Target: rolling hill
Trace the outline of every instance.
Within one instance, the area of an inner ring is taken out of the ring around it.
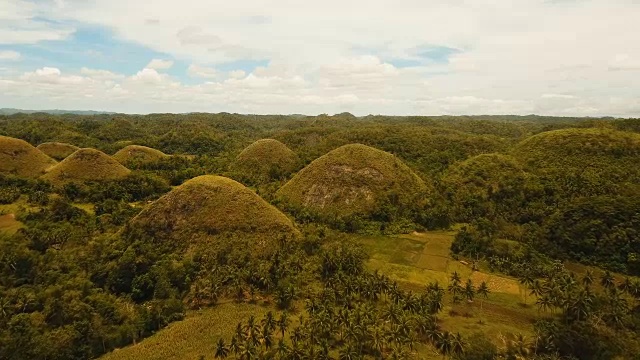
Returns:
[[[168,157],[168,155],[158,150],[149,147],[137,145],[128,145],[114,154],[113,157],[115,159],[119,162],[124,165],[131,164],[137,164],[148,163],[156,161]]]
[[[270,182],[291,174],[296,168],[298,161],[296,154],[284,144],[277,140],[271,139],[261,139],[247,146],[238,156],[232,168],[237,177],[250,184],[258,184]]]
[[[205,175],[187,181],[150,205],[132,220],[125,231],[125,235],[139,231],[159,242],[171,242],[187,248],[194,244],[205,244],[213,248],[231,245],[244,249],[246,245],[252,247],[256,254],[271,251],[273,242],[284,238],[288,239],[297,238],[299,234],[293,223],[283,214],[252,191],[236,181],[221,176]],[[234,239],[230,243],[221,239]]]
[[[131,171],[109,156],[97,150],[88,148],[84,148],[75,152],[52,168],[44,175],[40,178],[51,182],[56,186],[62,186],[68,183],[82,183],[90,181],[99,181],[120,179],[126,177]]]
[[[276,196],[286,203],[295,207],[301,207],[321,215],[349,216],[355,214],[369,214],[383,201],[390,201],[399,206],[410,206],[415,197],[427,190],[425,183],[406,165],[392,154],[360,144],[350,144],[338,148],[315,160],[297,174],[277,192]]]
[[[617,193],[621,191],[633,192],[639,189],[640,177],[640,134],[600,128],[570,128],[540,133],[528,138],[516,145],[512,152],[513,156],[524,165],[525,169],[537,175],[548,178],[560,185],[568,193],[578,195],[598,195],[608,193]]]
[[[43,143],[37,146],[37,150],[38,149],[47,155],[59,161],[60,161],[67,157],[81,148],[67,143],[53,142],[46,142],[48,143]]]
[[[48,156],[44,153],[25,141],[18,139],[4,136],[0,136],[0,173],[16,175],[22,177],[28,177],[33,178],[41,176],[45,171],[56,164],[56,161]]]

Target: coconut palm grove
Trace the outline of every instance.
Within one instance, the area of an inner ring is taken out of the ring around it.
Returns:
[[[334,115],[247,115],[227,113],[153,114],[147,115],[21,112],[0,116],[0,359],[101,359],[105,360],[188,359],[450,359],[465,360],[518,359],[640,359],[640,120],[632,118],[596,118],[529,116],[355,116],[347,112]]]

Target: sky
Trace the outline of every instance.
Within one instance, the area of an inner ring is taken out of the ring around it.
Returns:
[[[543,115],[640,117],[640,0],[320,0],[224,0],[0,0],[0,106],[35,110],[50,109],[95,110],[134,113],[185,112],[231,112],[261,114],[333,114],[347,111],[359,116],[370,114],[405,115],[539,114]]]

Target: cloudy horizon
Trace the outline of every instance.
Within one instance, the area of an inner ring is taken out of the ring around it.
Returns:
[[[227,2],[199,0],[134,2],[130,0],[0,0],[0,107],[41,110],[48,109],[96,110],[128,113],[191,112],[230,112],[264,114],[313,114],[349,112],[359,116],[370,114],[409,115],[535,114],[543,115],[639,117],[640,111],[640,36],[636,28],[640,17],[640,0],[614,0],[428,1],[328,1],[308,3],[279,0],[261,2],[242,0]]]

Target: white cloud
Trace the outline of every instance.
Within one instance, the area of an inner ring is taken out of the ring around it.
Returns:
[[[33,2],[24,0],[15,0],[7,1],[0,2],[0,44],[32,44],[46,40],[52,41],[65,39],[76,30],[71,26],[54,22],[42,21],[41,18],[47,17],[49,7],[44,4],[37,4]]]
[[[94,101],[101,99],[118,111],[150,112],[159,111],[232,111],[266,113],[334,113],[346,108],[356,114],[380,113],[397,114],[526,113],[639,116],[640,108],[636,94],[640,93],[640,48],[636,27],[640,4],[634,0],[549,1],[523,0],[516,6],[505,0],[473,2],[404,0],[400,3],[387,0],[325,1],[321,3],[292,3],[286,0],[273,0],[268,7],[256,8],[251,0],[227,2],[203,0],[157,1],[153,5],[125,0],[63,0],[56,3],[15,0],[0,8],[0,44],[65,38],[74,28],[66,24],[88,24],[112,29],[118,40],[132,42],[166,55],[167,59],[155,59],[134,76],[113,75],[89,69],[79,71],[83,82],[90,84]],[[74,74],[38,74],[35,70],[31,76],[0,73],[0,78],[23,90],[12,95],[11,101],[24,101],[20,94],[38,93],[43,99],[63,99],[55,94],[83,92],[72,85]],[[161,72],[174,65],[170,58],[193,63],[186,71],[199,85],[185,85]],[[252,69],[253,60],[268,61],[268,66]],[[34,79],[50,81],[48,87],[33,86]],[[143,19],[121,15],[130,12],[145,13]],[[81,104],[92,104],[82,95],[74,98]],[[460,50],[447,58],[446,47]],[[7,103],[8,95],[0,95],[2,102]],[[44,16],[52,22],[37,21]]]
[[[19,60],[21,58],[21,54],[19,52],[11,50],[8,50],[4,51],[0,51],[0,61],[4,60],[13,61]]]
[[[149,69],[160,70],[166,70],[171,68],[174,64],[174,62],[170,60],[154,59],[150,61],[150,63],[145,67]]]
[[[631,58],[628,54],[618,54],[612,60],[609,64],[609,69],[615,71],[623,71],[636,70],[640,70],[640,60],[635,59]]]
[[[246,72],[242,70],[235,70],[230,72],[229,73],[229,77],[235,79],[240,79],[245,77],[246,76]]]
[[[193,65],[190,65],[187,71],[188,71],[189,76],[197,78],[213,79],[218,77],[219,73],[213,68],[191,64]]]
[[[63,76],[61,71],[57,68],[51,67],[44,67],[31,72],[26,72],[19,78],[22,80],[30,83],[47,84],[53,85],[58,84],[68,85],[71,84],[83,84],[92,80],[87,78],[75,75]]]
[[[562,94],[558,94],[549,93],[541,95],[541,98],[546,99],[575,99],[576,97],[572,95]]]
[[[138,72],[130,78],[132,81],[150,84],[159,83],[163,81],[163,76],[154,69],[145,68]]]
[[[94,69],[84,67],[79,71],[83,75],[94,79],[105,80],[109,80],[120,79],[124,77],[123,75],[117,74],[106,70]]]

